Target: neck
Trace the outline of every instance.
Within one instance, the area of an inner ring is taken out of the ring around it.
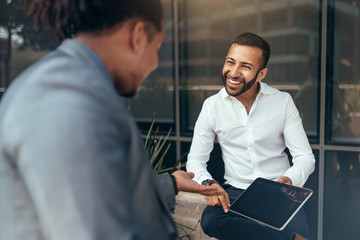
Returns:
[[[245,108],[247,112],[247,114],[249,114],[252,106],[256,98],[260,88],[260,83],[258,82],[256,82],[249,90],[242,94],[236,97],[243,105]]]
[[[119,73],[126,74],[131,67],[132,58],[128,48],[130,35],[129,31],[130,27],[130,23],[127,22],[106,30],[98,32],[82,33],[78,33],[74,38],[83,43],[93,50],[99,58],[103,61],[111,75],[113,79],[117,76],[118,77]]]
[[[249,90],[240,95],[236,97],[239,101],[244,102],[242,101],[249,102],[253,102],[255,100],[260,88],[260,83],[258,82],[256,82]]]

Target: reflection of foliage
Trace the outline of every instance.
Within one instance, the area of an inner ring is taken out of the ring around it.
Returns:
[[[9,37],[11,37],[15,34],[22,39],[22,45],[24,46],[33,48],[35,50],[44,50],[55,49],[56,45],[47,31],[42,31],[38,32],[35,28],[32,19],[26,16],[23,9],[23,0],[0,0],[0,27],[2,27],[8,31]]]
[[[18,44],[20,44],[19,49],[24,49],[24,47],[30,47],[35,50],[43,50],[54,49],[56,45],[51,39],[50,35],[46,31],[42,31],[38,33],[35,31],[33,23],[31,19],[26,16],[23,10],[23,0],[0,0],[0,28],[6,31],[7,35],[7,42],[6,47],[1,51],[4,51],[4,56],[3,58],[5,70],[5,86],[8,86],[10,84],[11,76],[11,68],[12,46],[16,36]]]
[[[360,94],[357,89],[346,89],[344,93],[344,100],[347,112],[360,112]]]
[[[24,22],[22,18],[23,14],[22,13],[22,2],[24,1],[18,0],[0,0],[0,27],[6,30],[8,36],[7,40],[7,44],[5,48],[4,60],[5,72],[5,87],[10,83],[10,63],[12,52],[12,41],[13,35],[21,29],[21,23]]]
[[[0,26],[4,28],[12,33],[14,33],[19,30],[19,29],[24,22],[25,19],[22,6],[23,2],[22,0],[0,0]]]
[[[167,153],[171,146],[171,143],[167,143],[169,137],[171,133],[172,129],[170,128],[166,136],[158,136],[159,126],[153,133],[153,127],[155,122],[155,118],[153,118],[152,122],[147,134],[145,141],[145,147],[150,157],[150,164],[153,166],[155,174],[158,174],[164,172],[171,172],[179,169],[185,165],[185,163],[181,163],[181,161],[187,153],[186,153],[178,160],[176,162],[172,167],[164,167],[163,161]]]

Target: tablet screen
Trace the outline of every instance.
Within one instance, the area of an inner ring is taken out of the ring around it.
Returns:
[[[285,184],[281,184],[277,182],[261,178],[257,178],[232,204],[230,207],[231,211],[271,227],[281,231],[312,194],[312,190]]]

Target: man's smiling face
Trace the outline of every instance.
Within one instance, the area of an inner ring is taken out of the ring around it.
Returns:
[[[224,85],[228,94],[235,97],[239,96],[244,93],[248,90],[251,89],[258,80],[258,76],[261,70],[263,63],[262,50],[257,47],[233,44],[230,48],[223,67],[222,74]]]

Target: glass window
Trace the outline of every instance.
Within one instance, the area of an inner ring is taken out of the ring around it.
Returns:
[[[17,75],[34,62],[47,54],[50,50],[55,48],[56,44],[51,38],[50,34],[43,30],[38,33],[34,31],[33,23],[32,20],[25,16],[22,5],[24,1],[13,1],[0,1],[0,97],[1,97],[6,88]]]
[[[320,1],[296,1],[274,0],[270,2],[266,1],[230,1],[220,6],[217,2],[213,1],[209,5],[207,0],[200,0],[196,1],[182,0],[180,4],[180,81],[181,111],[181,129],[183,135],[191,134],[203,102],[206,98],[218,92],[222,87],[221,70],[231,42],[239,34],[248,31],[258,34],[263,37],[269,42],[272,49],[272,54],[270,58],[268,76],[263,81],[276,88],[290,93],[294,98],[304,122],[305,130],[313,142],[318,141],[318,102],[319,62],[320,20]]]
[[[163,6],[165,13],[165,37],[164,42],[159,52],[159,64],[157,69],[149,75],[149,76],[143,83],[139,91],[135,97],[130,99],[126,99],[127,103],[129,106],[129,110],[134,116],[140,127],[146,129],[155,114],[156,123],[160,123],[165,126],[174,127],[174,67],[173,58],[174,60],[173,51],[173,27],[172,0],[162,0]]]
[[[359,239],[359,234],[360,210],[359,206],[360,192],[360,171],[359,152],[332,151],[326,153],[325,165],[324,212],[323,239],[330,240],[340,239],[353,240]]]
[[[342,144],[360,144],[360,67],[360,48],[359,44],[360,40],[360,1],[334,1],[334,7],[330,8],[329,13],[330,18],[329,21],[332,27],[329,29],[327,69],[328,91],[328,110],[327,115],[329,132],[327,138],[328,142]]]
[[[310,239],[317,239],[318,231],[318,206],[319,206],[318,202],[319,198],[318,199],[319,193],[319,153],[317,150],[313,150],[316,162],[315,163],[315,168],[314,172],[310,175],[304,186],[306,188],[312,189],[313,190],[313,194],[306,204],[304,206],[305,211],[310,233]]]

